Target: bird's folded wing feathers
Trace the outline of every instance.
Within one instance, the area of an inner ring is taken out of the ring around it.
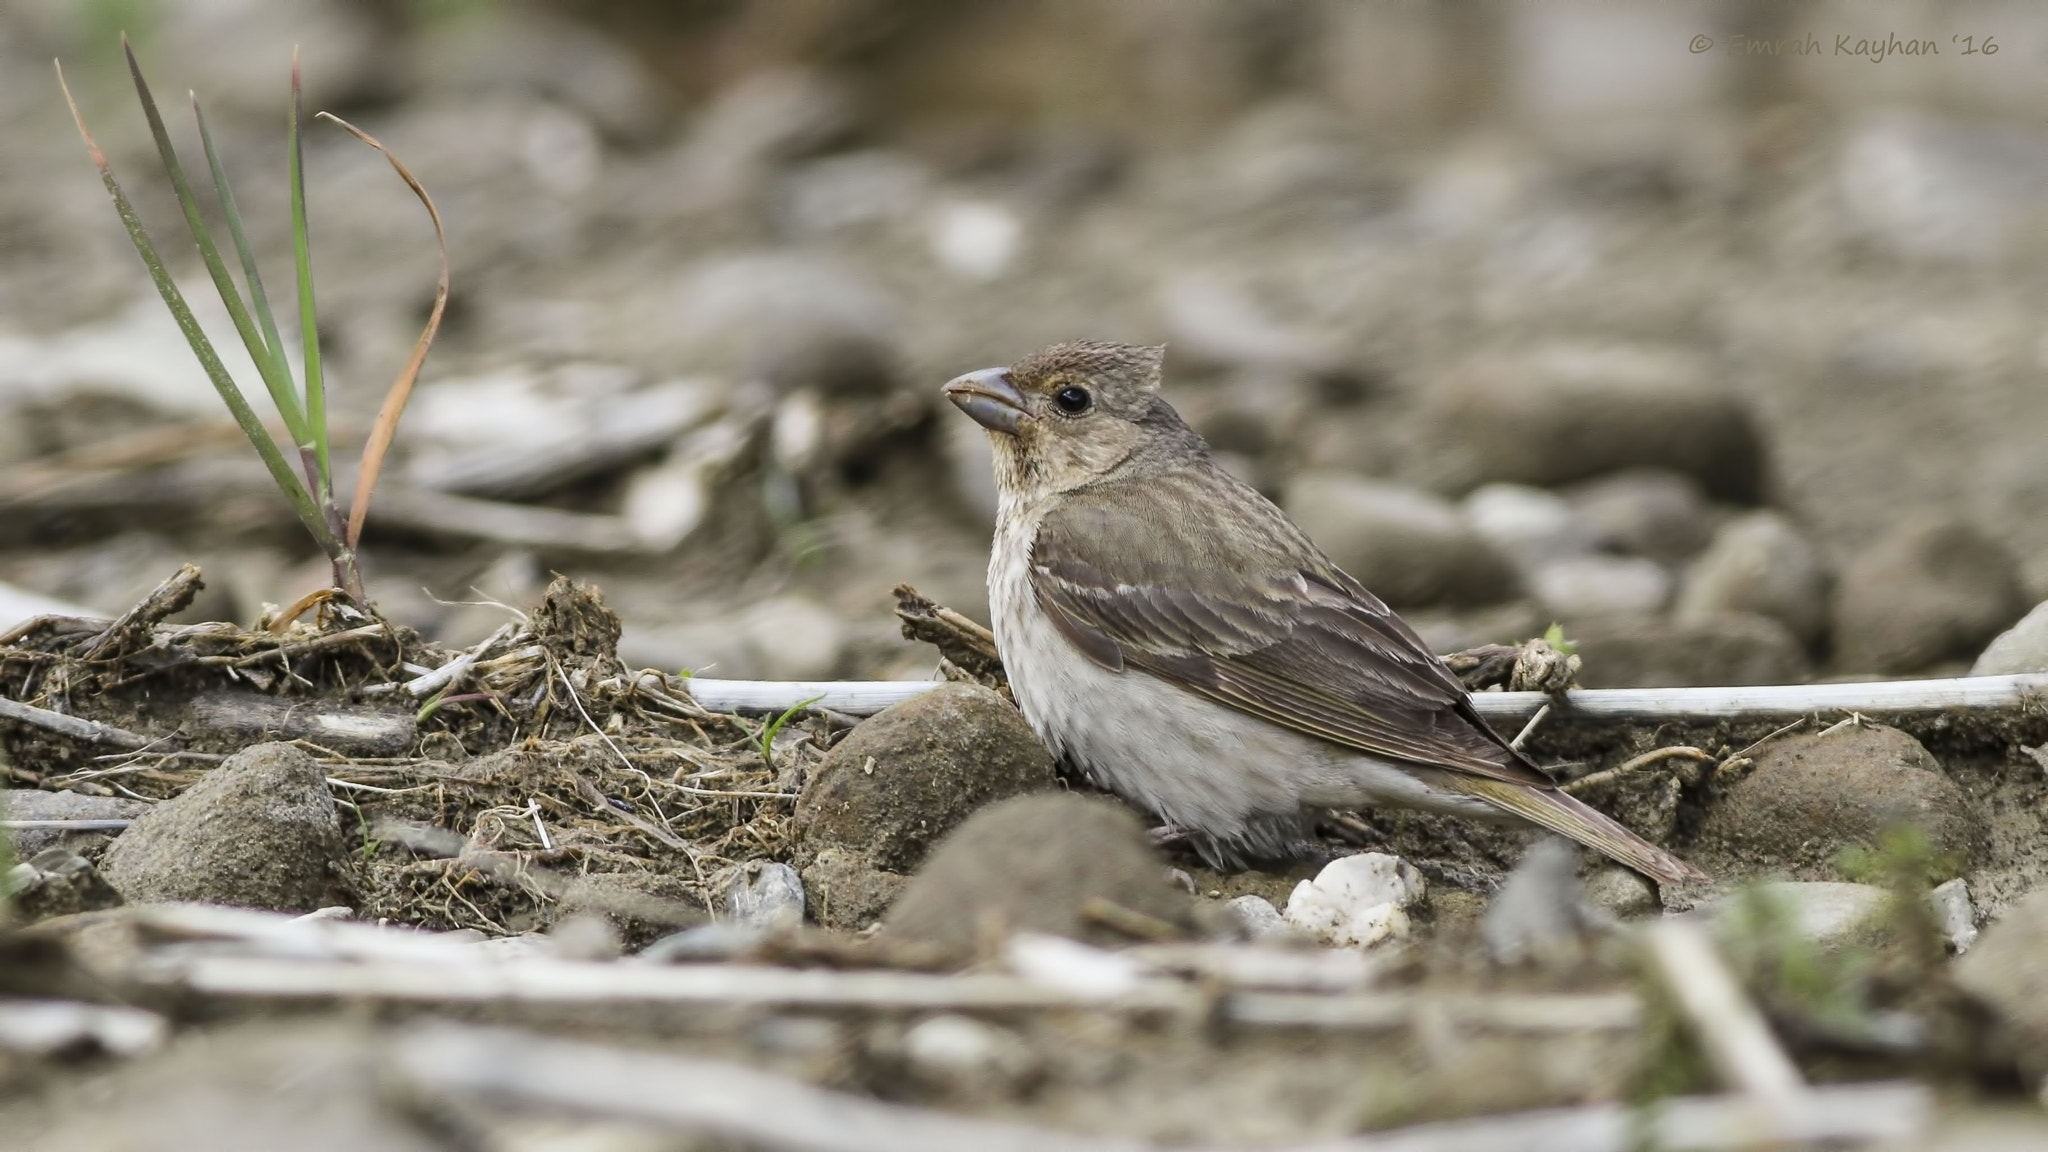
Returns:
[[[1135,667],[1249,714],[1368,754],[1455,770],[1517,784],[1551,784],[1494,735],[1472,710],[1462,684],[1380,600],[1336,567],[1270,504],[1219,470],[1201,469],[1078,493],[1042,518],[1033,545],[1029,577],[1038,601],[1064,635],[1096,662],[1110,668]]]

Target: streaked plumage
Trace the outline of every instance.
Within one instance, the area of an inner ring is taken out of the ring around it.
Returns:
[[[1379,599],[1332,563],[1276,506],[1214,464],[1201,440],[1156,393],[1162,349],[1078,342],[1054,346],[1015,364],[962,377],[947,385],[948,396],[991,430],[1001,504],[989,573],[996,639],[1021,710],[1053,751],[1113,790],[1193,833],[1211,860],[1234,863],[1243,853],[1272,853],[1297,839],[1306,810],[1385,804],[1478,816],[1512,815],[1557,831],[1663,881],[1697,878],[1700,873],[1563,792],[1477,717],[1460,682]]]

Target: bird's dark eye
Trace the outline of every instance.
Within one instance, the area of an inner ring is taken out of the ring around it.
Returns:
[[[1071,385],[1060,389],[1053,397],[1054,402],[1061,411],[1069,415],[1079,415],[1086,412],[1092,405],[1092,396],[1086,388]]]

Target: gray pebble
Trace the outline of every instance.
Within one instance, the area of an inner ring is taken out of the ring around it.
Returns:
[[[1289,935],[1293,931],[1280,911],[1267,898],[1254,894],[1246,894],[1228,901],[1224,907],[1243,936],[1253,941]]]
[[[1524,568],[1592,551],[1598,541],[1563,498],[1548,490],[1520,484],[1494,483],[1484,485],[1467,495],[1462,504],[1465,517],[1482,538]]]
[[[1999,919],[1987,926],[1970,951],[1956,962],[1952,971],[1955,983],[1966,994],[1993,1012],[2004,1044],[2016,1054],[2023,1074],[2037,1084],[2048,1071],[2048,967],[2041,960],[2048,952],[2048,888],[2038,888],[2011,905]]]
[[[2048,672],[2048,601],[2039,604],[2017,623],[1993,639],[1977,658],[1970,671],[1970,675],[1977,676]]]
[[[1675,611],[1681,620],[1698,620],[1729,612],[1748,612],[1777,619],[1803,643],[1812,644],[1826,627],[1828,576],[1817,553],[1785,517],[1773,511],[1759,511],[1731,520],[1716,532],[1712,544],[1689,568]]]
[[[1513,595],[1517,581],[1505,558],[1484,541],[1448,501],[1420,490],[1338,472],[1315,472],[1298,476],[1287,488],[1282,505],[1299,526],[1344,569],[1389,603],[1401,607],[1445,602],[1465,605],[1497,602]]]
[[[2017,565],[2004,544],[1956,517],[1923,513],[1907,519],[1843,567],[1833,606],[1833,637],[1836,666],[1846,673],[1898,674],[1922,670],[1943,660],[1967,658],[2027,612]]]
[[[1796,683],[1808,678],[1808,661],[1796,640],[1778,621],[1756,615],[1731,613],[1687,621],[1645,617],[1590,620],[1568,629],[1583,661],[1580,682],[1586,688],[1713,686]]]
[[[1657,913],[1662,907],[1658,894],[1649,881],[1630,869],[1609,864],[1597,869],[1585,878],[1582,885],[1586,901],[1593,906],[1619,919],[1625,920]]]
[[[1578,484],[1565,493],[1577,521],[1602,545],[1669,563],[1687,559],[1706,546],[1713,532],[1713,513],[1698,483],[1688,476],[1662,469],[1634,469]]]
[[[934,843],[980,807],[1011,795],[1048,790],[1057,786],[1052,759],[1015,706],[990,689],[969,683],[946,684],[866,719],[834,747],[808,778],[796,805],[796,824],[804,840],[799,863],[808,866],[816,854],[834,845],[864,852],[874,867],[905,874],[915,869]]]
[[[1888,829],[1902,822],[1919,827],[1935,851],[1966,863],[1981,850],[1985,833],[1961,790],[1944,772],[1940,763],[1912,735],[1886,726],[1864,724],[1772,741],[1754,754],[1755,767],[1711,805],[1700,827],[1700,847],[1725,854],[1742,870],[1798,868],[1812,878],[1832,877],[1838,852],[1846,846],[1878,843]]]
[[[258,744],[233,755],[175,798],[155,805],[113,843],[102,862],[108,879],[130,902],[199,901],[278,910],[306,911],[338,903],[345,850],[335,806],[322,770],[309,755],[291,744]]]
[[[1578,853],[1568,842],[1549,836],[1530,847],[1488,904],[1481,927],[1489,953],[1498,964],[1517,964],[1529,961],[1557,961],[1580,955],[1588,932],[1599,925],[1587,912],[1575,874]]]
[[[1711,362],[1681,349],[1638,345],[1557,342],[1474,357],[1427,385],[1412,449],[1414,473],[1435,489],[1461,491],[1492,480],[1549,486],[1642,467],[1668,468],[1690,476],[1717,498],[1739,501],[1755,500],[1762,488],[1762,448],[1746,407],[1718,382]]]

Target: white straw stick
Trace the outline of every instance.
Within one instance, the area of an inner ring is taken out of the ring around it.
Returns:
[[[1927,680],[1766,686],[1684,688],[1582,689],[1566,692],[1564,707],[1553,707],[1553,716],[1625,720],[1684,718],[1766,718],[1832,712],[1890,713],[1941,710],[1981,710],[2017,707],[2031,697],[2048,696],[2048,673]],[[678,681],[699,705],[709,710],[778,712],[813,699],[817,707],[854,715],[869,715],[933,689],[940,681],[827,681],[797,682],[726,680],[691,677]],[[1482,692],[1471,696],[1477,710],[1492,721],[1525,720],[1554,700],[1539,692]]]

